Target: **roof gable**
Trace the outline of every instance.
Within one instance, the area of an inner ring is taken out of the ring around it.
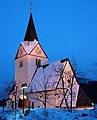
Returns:
[[[30,53],[35,47],[38,43],[38,42],[35,38],[34,41],[27,41],[21,42],[22,45],[27,53],[27,54],[31,54]]]
[[[21,43],[18,50],[18,51],[16,55],[15,59],[17,59],[26,55],[27,53]]]
[[[20,45],[17,53],[15,59],[17,59],[24,56],[29,54],[38,43],[39,42],[35,40],[33,41],[27,41],[21,42],[21,44]]]
[[[33,48],[35,49],[32,49],[31,53],[30,51],[30,55],[38,56],[41,57],[48,58],[44,51],[39,43]]]
[[[92,102],[88,97],[84,91],[80,86],[79,88],[78,97],[77,104],[78,108],[80,106],[92,106]]]
[[[65,83],[65,86],[63,87],[67,87],[69,82],[71,82],[72,79],[70,78],[73,78],[73,81],[76,85],[77,81],[77,80],[74,72],[71,66],[69,59],[64,60],[66,61],[66,63],[61,73],[61,77],[60,75],[61,78],[60,78],[56,87],[57,88],[62,88],[62,80],[61,80],[62,78]],[[65,61],[63,60],[59,61],[63,63]]]

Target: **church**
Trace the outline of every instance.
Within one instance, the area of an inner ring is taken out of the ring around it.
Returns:
[[[13,102],[15,106],[15,98],[18,104],[18,107],[25,107],[29,105],[33,108],[70,108],[71,106],[74,108],[79,109],[83,108],[84,109],[89,108],[93,108],[93,104],[86,94],[83,90],[78,83],[76,76],[69,59],[68,58],[60,60],[57,61],[49,64],[48,59],[48,57],[42,47],[38,38],[34,24],[32,13],[32,11],[30,14],[27,28],[23,42],[21,42],[14,60],[15,64],[15,86],[14,90],[10,93],[10,98]],[[23,102],[23,105],[19,104]]]

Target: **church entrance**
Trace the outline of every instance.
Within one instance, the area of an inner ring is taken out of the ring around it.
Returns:
[[[22,109],[23,109],[23,105],[24,106],[24,110],[29,104],[29,102],[27,97],[25,96],[27,95],[24,95],[24,99],[23,100],[23,95],[20,95],[19,100],[18,107]]]

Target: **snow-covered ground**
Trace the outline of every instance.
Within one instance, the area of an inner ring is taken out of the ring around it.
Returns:
[[[81,110],[83,111],[76,110],[76,112],[74,109],[73,113],[69,113],[68,111],[61,109],[46,109],[48,110],[42,109],[36,109],[38,110],[31,111],[31,113],[23,119],[26,120],[97,120],[97,117],[96,119],[97,115],[96,114],[97,114],[97,111],[96,113],[95,115],[94,110],[83,110],[85,111]],[[84,116],[86,117],[83,117]]]
[[[15,112],[7,110],[5,110],[5,113],[2,113],[2,108],[0,108],[0,120],[92,120],[97,120],[97,109],[89,110],[73,110],[72,114],[71,112],[70,114],[67,110],[61,109],[49,109],[51,108],[47,109],[44,109],[42,108],[31,110],[29,115],[24,116],[22,113],[22,110],[17,110],[16,115],[16,119],[15,118]]]

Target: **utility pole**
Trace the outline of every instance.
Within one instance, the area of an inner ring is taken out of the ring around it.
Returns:
[[[23,89],[23,115],[24,113],[24,87]]]
[[[16,115],[17,103],[17,99],[16,101],[17,95],[17,87],[16,85],[15,92],[15,120],[16,120]]]

